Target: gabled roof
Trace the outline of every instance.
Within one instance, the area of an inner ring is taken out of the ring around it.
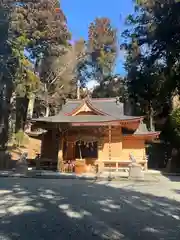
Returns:
[[[104,115],[107,115],[117,117],[124,116],[124,108],[123,103],[118,103],[116,100],[116,98],[101,98],[97,99],[93,98],[88,98],[84,100],[68,100],[66,104],[63,106],[61,111],[60,114],[62,113],[68,115],[70,115],[77,110],[85,103],[93,109]]]
[[[70,123],[74,124],[79,123],[86,123],[84,124],[92,123],[92,125],[99,122],[99,123],[103,123],[114,122],[120,122],[120,121],[126,124],[128,122],[136,122],[136,123],[141,121],[142,117],[132,116],[128,116],[124,115],[123,107],[123,103],[116,102],[116,98],[105,98],[93,99],[87,98],[83,100],[68,100],[64,106],[63,106],[61,111],[55,116],[39,118],[40,119],[35,119],[32,121],[39,122],[61,123]],[[98,115],[75,115],[76,111],[77,113],[85,103],[92,111],[93,111]]]
[[[124,108],[123,103],[119,103],[115,98],[105,98],[93,99],[88,98],[81,100],[68,100],[61,110],[58,115],[48,117],[44,117],[32,120],[33,122],[59,124],[57,123],[62,123],[69,124],[72,126],[91,126],[120,125],[126,128],[134,129],[135,133],[123,135],[126,138],[136,137],[140,138],[145,137],[145,139],[154,138],[158,136],[160,132],[149,132],[146,127],[146,125],[142,123],[143,117],[134,116],[130,116],[124,115]],[[97,114],[95,115],[76,115],[81,108],[85,105],[91,110]]]

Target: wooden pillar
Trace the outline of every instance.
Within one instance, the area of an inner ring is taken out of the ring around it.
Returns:
[[[100,136],[98,140],[98,160],[97,158],[98,162],[97,165],[98,163],[98,170],[99,174],[101,171],[102,173],[104,169],[103,154],[103,148],[104,140],[102,135],[100,133]]]
[[[42,134],[41,144],[40,149],[40,155],[42,158],[43,152],[44,144],[43,146],[45,139],[45,137],[46,133],[44,134]]]
[[[111,149],[112,135],[112,128],[109,124],[108,130],[109,130],[108,134],[109,132],[109,160],[111,160]]]
[[[60,142],[59,146],[60,144],[58,154],[57,169],[59,171],[61,171],[63,160],[63,150],[64,140],[62,136]]]
[[[111,150],[113,149],[111,149],[112,135],[112,128],[109,124],[108,128],[108,132],[109,142],[109,161],[111,161],[111,156],[112,158],[111,154]],[[111,168],[110,166],[110,170],[109,174],[111,174]],[[110,178],[110,175],[109,176]]]
[[[144,154],[143,159],[145,161],[147,161],[146,150],[145,145],[145,140],[144,142],[144,147],[143,156]],[[144,171],[147,171],[148,169],[148,162],[146,162],[144,165]]]
[[[147,171],[148,169],[148,164],[147,159],[148,161],[146,154],[145,147],[144,149],[144,159],[146,162],[144,165],[144,171]]]

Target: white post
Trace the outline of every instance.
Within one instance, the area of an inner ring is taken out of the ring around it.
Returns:
[[[79,101],[80,97],[80,81],[78,79],[77,84],[77,98]]]

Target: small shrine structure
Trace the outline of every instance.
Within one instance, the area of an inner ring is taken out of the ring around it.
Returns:
[[[147,162],[145,148],[146,141],[151,141],[158,137],[159,132],[149,132],[143,122],[143,117],[139,116],[128,116],[124,114],[124,105],[117,100],[117,98],[102,98],[96,99],[87,97],[87,98],[80,100],[68,100],[63,106],[61,111],[56,116],[45,117],[32,120],[34,126],[46,130],[42,135],[41,154],[41,159],[49,159],[57,165],[57,169],[63,171],[62,165],[68,162],[74,162],[75,166],[75,170],[77,173],[84,172],[101,172],[109,170],[119,171],[119,169],[128,167],[128,166],[132,161],[131,157],[133,157],[137,163],[141,165],[145,171],[147,168]]]

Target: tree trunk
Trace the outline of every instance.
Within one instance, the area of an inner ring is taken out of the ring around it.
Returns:
[[[9,118],[9,127],[11,130],[12,134],[15,133],[15,129],[16,113],[16,95],[14,91],[13,93],[10,100],[10,104],[11,108]]]
[[[5,84],[4,85],[4,90],[3,90],[1,102],[2,106],[2,115],[0,121],[1,119],[1,123],[0,140],[0,144],[3,149],[6,149],[9,138],[9,117],[11,110],[11,103],[10,103],[12,95],[12,88],[9,86]]]
[[[32,92],[29,98],[28,106],[27,113],[27,119],[32,119],[33,115],[35,100],[35,94],[33,93]]]
[[[77,98],[79,101],[80,97],[80,81],[78,79],[77,84]]]
[[[27,123],[27,127],[26,131],[30,132],[31,130],[31,125],[30,120],[32,119],[34,110],[35,98],[35,94],[33,93],[31,93],[29,98],[27,110],[27,117],[26,115]]]
[[[48,117],[50,112],[50,110],[49,105],[46,105],[45,117]]]
[[[153,131],[154,131],[153,118],[152,114],[151,112],[149,118],[150,126],[150,130]]]
[[[22,97],[24,98],[16,98],[16,132],[20,131],[20,130],[24,131],[24,129],[26,122],[27,118],[26,120],[27,115],[28,101],[29,101],[27,97]]]
[[[50,112],[49,104],[48,97],[48,91],[47,84],[44,85],[45,95],[45,106],[46,104],[45,109],[45,117],[48,117]]]
[[[154,125],[153,120],[154,112],[152,107],[152,103],[150,101],[149,106],[149,125],[150,131],[154,131]]]

